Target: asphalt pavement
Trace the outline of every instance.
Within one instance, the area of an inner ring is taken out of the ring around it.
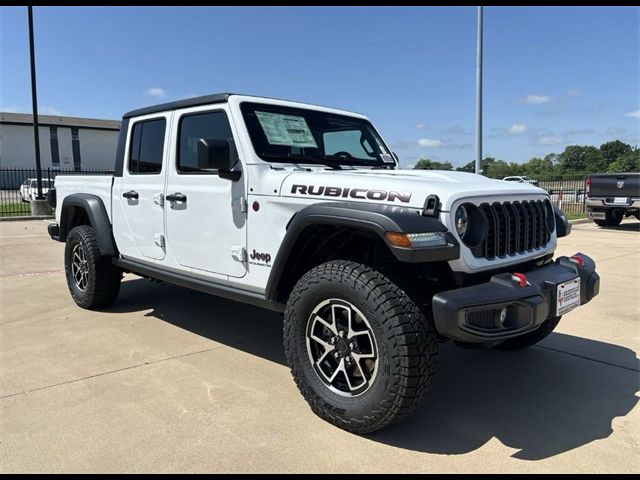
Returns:
[[[62,265],[63,245],[49,239],[44,221],[0,222],[0,472],[514,472],[640,472],[639,350],[640,346],[640,222],[633,220],[613,229],[601,229],[590,223],[575,225],[571,235],[560,240],[558,254],[587,253],[596,260],[601,279],[601,294],[587,305],[566,315],[555,332],[538,346],[519,352],[468,350],[442,344],[434,388],[417,413],[381,433],[360,437],[340,430],[314,416],[295,387],[283,358],[280,315],[177,287],[126,276],[117,304],[100,312],[78,309],[67,292]]]

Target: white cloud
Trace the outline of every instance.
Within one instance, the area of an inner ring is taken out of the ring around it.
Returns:
[[[417,142],[419,146],[429,148],[436,148],[441,146],[442,145],[442,141],[438,139],[421,138]]]
[[[534,104],[536,105],[549,103],[551,101],[551,97],[547,95],[534,94],[530,94],[525,97],[524,102],[525,103],[530,104]]]
[[[423,123],[417,123],[415,126],[416,129],[419,130],[423,130],[427,128],[427,125]]]
[[[508,133],[512,135],[516,135],[521,134],[527,131],[528,127],[526,126],[528,125],[515,123],[508,129]]]
[[[572,89],[567,92],[568,97],[569,96],[576,96],[580,95],[580,92],[577,90]]]
[[[407,170],[414,169],[415,165],[413,164],[408,164],[402,167],[400,168]]]
[[[626,114],[625,115],[625,116],[633,118],[640,118],[640,109],[638,109],[638,110],[630,112]]]
[[[161,98],[162,98],[166,96],[166,92],[163,88],[157,87],[153,87],[146,90],[145,93],[146,94],[150,96]]]
[[[49,115],[60,116],[64,114],[59,110],[51,106],[43,106],[38,112],[45,115]]]
[[[545,135],[545,136],[538,137],[534,142],[538,145],[545,146],[556,145],[560,144],[562,141],[560,138],[549,135]]]

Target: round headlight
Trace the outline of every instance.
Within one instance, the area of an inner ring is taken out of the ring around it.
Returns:
[[[458,235],[463,238],[468,228],[469,223],[469,219],[468,212],[466,206],[462,205],[456,210],[455,217],[455,225]]]

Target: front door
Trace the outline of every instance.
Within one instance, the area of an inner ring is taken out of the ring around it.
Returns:
[[[119,190],[114,185],[114,202],[119,202],[122,215],[114,215],[114,232],[122,255],[130,257],[144,259],[162,260],[165,256],[164,233],[164,214],[162,204],[162,196],[165,186],[165,169],[163,160],[165,153],[165,144],[168,137],[167,128],[170,119],[169,114],[161,114],[131,122],[128,147],[123,170],[123,175]],[[116,225],[116,220],[120,220],[126,225]]]
[[[243,254],[246,246],[246,216],[241,207],[241,199],[245,196],[244,177],[237,181],[220,178],[216,171],[207,169],[205,165],[199,165],[197,152],[199,138],[232,141],[234,137],[226,105],[215,108],[207,107],[197,107],[175,112],[172,142],[165,195],[167,245],[177,262],[183,267],[187,267],[203,273],[211,273],[241,278],[247,272]]]

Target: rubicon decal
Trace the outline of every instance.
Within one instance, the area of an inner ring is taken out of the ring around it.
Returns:
[[[325,186],[299,185],[293,185],[291,191],[292,194],[319,196],[339,198],[368,199],[368,200],[389,201],[393,202],[397,200],[404,203],[409,203],[412,194],[408,192],[388,191],[384,190],[360,188],[348,188]]]

